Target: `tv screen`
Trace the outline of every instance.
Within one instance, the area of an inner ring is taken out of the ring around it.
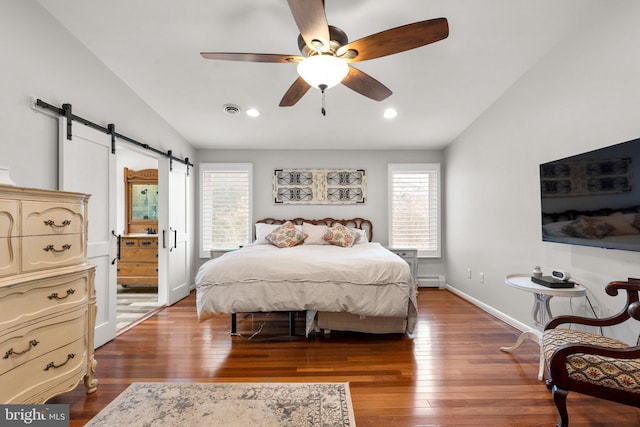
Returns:
[[[640,251],[640,138],[608,147],[541,164],[540,169],[540,177],[542,220],[542,241],[624,250]]]

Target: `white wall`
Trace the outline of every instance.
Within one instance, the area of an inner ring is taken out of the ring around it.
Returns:
[[[443,152],[438,150],[257,150],[202,150],[197,153],[198,163],[217,162],[225,163],[236,162],[248,162],[253,164],[254,206],[253,210],[254,220],[270,217],[282,219],[300,217],[312,219],[320,219],[325,217],[344,218],[362,217],[371,220],[373,224],[373,239],[385,245],[388,243],[388,226],[387,164],[392,163],[435,163],[443,161]],[[367,174],[367,202],[363,205],[275,205],[272,200],[272,181],[273,171],[278,168],[342,168],[365,169]],[[420,263],[419,276],[429,274],[444,275],[444,263],[442,259],[423,259]]]
[[[606,295],[602,289],[610,281],[640,276],[640,253],[541,242],[540,217],[539,163],[622,142],[640,137],[640,118],[638,114],[640,95],[640,29],[640,2],[631,0],[603,2],[602,11],[543,58],[457,140],[446,151],[446,209],[445,247],[448,284],[458,291],[520,322],[530,324],[532,296],[506,286],[503,279],[510,273],[529,274],[535,265],[541,265],[547,274],[554,268],[567,269],[590,289],[594,303],[606,314],[617,312],[623,302]],[[633,321],[611,333],[633,343],[638,335],[638,322]],[[553,298],[551,310],[557,313],[570,311],[566,299]],[[479,284],[479,272],[485,273],[485,284]],[[472,268],[472,280],[466,278],[468,268]]]
[[[0,164],[9,166],[13,181],[19,186],[57,189],[57,118],[31,108],[31,98],[35,97],[58,107],[65,103],[72,103],[73,113],[103,126],[113,122],[118,132],[165,151],[171,149],[176,157],[193,157],[191,146],[171,127],[146,104],[36,2],[31,0],[11,1],[3,0],[0,5],[0,49],[3,58],[0,73],[2,93],[0,97]]]
[[[193,147],[157,114],[36,2],[31,0],[0,0],[0,51],[3,55],[0,70],[0,165],[9,167],[12,180],[19,186],[52,189],[57,189],[57,136],[57,117],[39,108],[32,109],[32,97],[39,98],[55,106],[70,103],[75,114],[103,126],[114,122],[117,132],[165,151],[171,149],[176,157],[193,157]]]

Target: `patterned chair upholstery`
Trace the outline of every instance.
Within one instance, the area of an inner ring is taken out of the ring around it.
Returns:
[[[546,325],[542,340],[542,346],[548,369],[549,378],[546,383],[552,391],[554,401],[560,416],[559,427],[568,427],[569,423],[566,402],[568,392],[572,391],[633,406],[640,407],[640,345],[632,346],[618,340],[586,332],[557,328],[560,324],[579,324],[600,327],[616,325],[632,318],[640,321],[640,305],[638,293],[640,289],[640,279],[628,279],[628,282],[610,282],[605,289],[610,296],[616,296],[620,290],[626,290],[627,296],[626,304],[622,311],[616,315],[605,319],[597,319],[572,316],[560,316],[553,319]]]

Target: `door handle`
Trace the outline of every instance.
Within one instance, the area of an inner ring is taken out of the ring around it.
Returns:
[[[177,248],[177,229],[173,229],[172,227],[169,227],[169,230],[172,231],[173,231],[174,237],[174,241],[173,245],[170,245],[170,252],[174,251],[172,250],[176,248]]]
[[[117,253],[116,257],[112,260],[111,264],[113,265],[118,261],[121,259],[121,240],[122,236],[118,234],[116,234],[115,230],[112,230],[112,235],[116,237],[117,239]]]

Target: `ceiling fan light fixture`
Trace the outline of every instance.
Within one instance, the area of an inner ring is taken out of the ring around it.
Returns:
[[[297,69],[300,76],[311,86],[317,88],[325,87],[323,88],[329,88],[337,85],[346,77],[349,72],[349,67],[343,60],[332,55],[326,54],[321,54],[308,57],[298,64]]]

